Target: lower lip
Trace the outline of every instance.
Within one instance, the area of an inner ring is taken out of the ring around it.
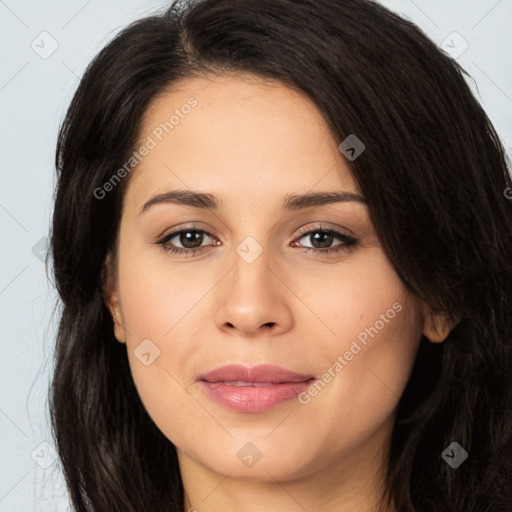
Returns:
[[[261,412],[269,410],[296,397],[310,386],[314,378],[307,381],[291,383],[282,383],[259,387],[249,386],[239,386],[229,385],[217,382],[213,383],[203,381],[199,381],[210,398],[234,411],[241,412]]]

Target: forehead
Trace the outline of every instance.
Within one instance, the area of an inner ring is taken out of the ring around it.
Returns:
[[[127,192],[139,205],[150,194],[170,189],[203,189],[222,197],[224,201],[244,199],[245,204],[262,204],[273,197],[281,199],[285,194],[310,192],[316,190],[357,190],[348,165],[338,148],[340,141],[336,140],[315,104],[306,96],[276,81],[270,81],[255,77],[223,75],[219,77],[191,78],[178,82],[152,100],[142,120],[136,148],[148,148],[135,168]]]

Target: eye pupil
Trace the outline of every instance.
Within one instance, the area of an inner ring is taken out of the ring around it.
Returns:
[[[323,231],[319,231],[312,235],[313,239],[312,245],[316,248],[328,248],[332,245],[334,237],[332,233],[325,232]],[[314,244],[318,242],[320,242],[320,246],[317,246]]]

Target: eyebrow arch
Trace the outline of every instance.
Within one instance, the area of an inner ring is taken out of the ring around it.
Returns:
[[[166,203],[191,206],[196,208],[214,210],[218,208],[222,201],[218,201],[215,195],[208,193],[198,192],[187,190],[176,190],[156,195],[147,201],[141,208],[140,214],[146,211],[152,206],[158,204]],[[339,202],[350,202],[352,201],[366,204],[366,200],[362,196],[349,192],[342,191],[338,192],[326,192],[310,193],[299,195],[295,194],[287,195],[281,207],[284,210],[290,211]]]
[[[296,210],[316,206],[329,204],[339,202],[358,202],[363,204],[367,204],[365,198],[357,194],[343,191],[335,192],[327,192],[311,193],[300,195],[287,195],[284,202],[283,201],[282,209],[287,210]]]

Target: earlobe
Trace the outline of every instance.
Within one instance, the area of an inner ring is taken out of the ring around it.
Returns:
[[[447,313],[443,312],[434,313],[430,310],[425,316],[422,334],[432,343],[441,343],[446,340],[446,339],[455,326],[459,323],[460,319],[450,317]]]
[[[114,259],[111,253],[108,254],[102,267],[101,278],[103,300],[110,312],[114,326],[114,334],[117,340],[121,343],[126,343],[126,338],[125,331],[123,324],[119,294],[116,277],[116,272]]]

